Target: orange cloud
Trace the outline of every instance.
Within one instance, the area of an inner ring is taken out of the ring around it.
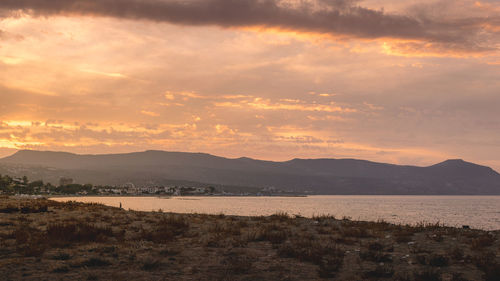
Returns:
[[[255,109],[260,110],[285,110],[298,111],[321,112],[339,112],[350,113],[357,112],[357,110],[352,108],[343,107],[339,106],[332,102],[328,104],[322,104],[306,103],[299,100],[295,100],[285,99],[280,103],[274,103],[269,99],[255,98],[251,101],[229,102],[215,102],[214,105],[220,107],[229,107],[242,108],[246,107]]]
[[[106,72],[99,71],[95,70],[87,69],[81,69],[81,71],[87,73],[100,75],[112,78],[129,78],[125,75],[120,73]]]
[[[434,42],[418,41],[414,40],[410,41],[404,40],[390,40],[392,41],[385,40],[382,44],[382,53],[393,56],[412,57],[453,57],[458,58],[479,57],[483,57],[497,54],[500,50],[496,48],[475,48],[467,49],[460,46],[456,46],[452,47],[443,45],[438,42]]]
[[[161,115],[155,112],[143,110],[141,111],[140,112],[140,113],[145,115],[153,117],[157,117]]]

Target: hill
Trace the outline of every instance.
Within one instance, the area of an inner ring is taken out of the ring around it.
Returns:
[[[79,183],[108,184],[118,185],[128,182],[140,185],[149,184],[165,185],[175,182],[206,183],[220,185],[248,187],[274,187],[285,190],[307,192],[317,194],[500,194],[500,174],[490,168],[461,160],[448,160],[428,167],[406,166],[351,159],[297,159],[281,162],[265,161],[246,158],[231,159],[203,153],[195,153],[156,151],[149,151],[119,154],[81,155],[64,152],[37,151],[23,150],[0,160],[0,173],[27,173],[31,178],[55,181],[59,176],[72,177]]]

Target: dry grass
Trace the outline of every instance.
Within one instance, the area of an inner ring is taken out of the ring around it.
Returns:
[[[69,244],[79,243],[102,242],[106,242],[109,237],[118,237],[118,234],[112,231],[111,227],[100,227],[96,225],[76,220],[72,222],[54,223],[48,225],[46,231],[46,236],[47,242],[53,246],[65,246]]]
[[[471,244],[471,248],[474,250],[481,250],[488,247],[492,246],[496,240],[495,237],[487,233],[484,233],[475,238],[472,239]]]
[[[312,219],[280,213],[267,217],[240,217],[223,215],[154,213],[126,211],[97,204],[61,203],[44,200],[17,200],[4,199],[0,204],[0,221],[0,276],[7,280],[47,280],[51,279],[104,280],[150,280],[165,276],[170,280],[318,280],[325,279],[352,280],[449,280],[453,281],[476,280],[498,280],[500,259],[499,232],[447,228],[437,224],[395,225],[384,222],[360,222],[347,219],[338,220],[331,216],[316,216]]]

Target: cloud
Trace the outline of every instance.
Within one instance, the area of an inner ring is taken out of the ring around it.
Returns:
[[[17,34],[13,34],[1,29],[0,30],[0,40],[9,40],[14,39],[12,40],[20,41],[24,39],[25,38],[21,35]],[[0,14],[0,18],[1,20],[1,16]]]
[[[184,25],[213,25],[227,28],[248,27],[261,27],[331,35],[335,37],[343,37],[369,39],[387,38],[422,41],[430,43],[437,48],[462,52],[482,53],[497,50],[500,17],[496,14],[491,15],[487,12],[475,13],[471,16],[460,14],[447,15],[450,6],[465,3],[461,1],[436,1],[444,5],[432,5],[428,9],[424,4],[405,13],[395,14],[363,7],[358,4],[362,1],[348,0],[308,0],[304,1],[274,0],[141,0],[1,0],[0,9],[16,12],[21,11],[37,16],[68,15],[101,16],[137,20],[146,20]],[[484,7],[470,3],[471,9],[483,11]],[[435,17],[436,9],[441,9],[439,14],[444,16]]]
[[[249,108],[260,110],[272,110],[270,111],[281,110],[300,111],[309,112],[337,112],[350,113],[357,112],[357,110],[353,108],[344,107],[340,106],[333,102],[327,104],[309,103],[300,100],[282,99],[281,102],[273,102],[269,99],[255,98],[250,101],[246,100],[242,100],[238,102],[225,101],[223,102],[215,102],[214,105],[218,107]]]
[[[143,110],[141,111],[140,112],[140,113],[148,116],[154,117],[158,117],[161,115],[155,112]]]
[[[126,76],[120,73],[112,72],[106,72],[98,71],[90,69],[81,69],[82,72],[86,72],[87,73],[100,75],[113,78],[126,78]]]

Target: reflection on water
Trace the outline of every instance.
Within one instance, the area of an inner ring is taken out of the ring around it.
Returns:
[[[347,217],[358,220],[373,220],[383,219],[390,222],[401,223],[415,223],[424,221],[433,223],[438,222],[451,226],[469,225],[474,228],[493,230],[500,229],[500,196],[328,196],[293,197],[175,197],[169,198],[147,197],[75,197],[51,198],[58,201],[76,200],[82,202],[95,202],[117,207],[122,204],[123,208],[144,211],[162,210],[166,212],[189,213],[203,213],[251,216],[262,215],[270,215],[277,212],[286,212],[292,215],[298,214],[309,217],[320,214],[331,214],[338,218]]]

